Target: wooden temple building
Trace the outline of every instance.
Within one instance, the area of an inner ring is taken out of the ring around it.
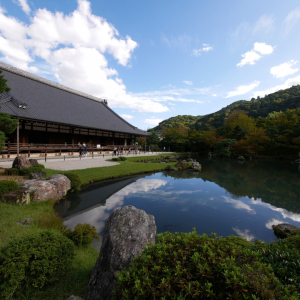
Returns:
[[[8,86],[12,90],[0,94],[0,112],[6,113],[19,120],[19,143],[20,153],[28,154],[36,152],[55,153],[78,151],[78,142],[85,142],[88,146],[89,150],[94,149],[100,151],[110,150],[117,145],[127,148],[135,142],[136,137],[149,136],[148,132],[141,130],[127,122],[111,109],[108,106],[107,101],[75,90],[0,62],[0,68]],[[17,130],[8,137],[4,149],[1,154],[9,157],[11,154],[16,153],[17,145]]]

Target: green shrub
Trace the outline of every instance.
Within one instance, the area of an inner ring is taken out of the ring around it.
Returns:
[[[29,168],[25,168],[21,170],[20,170],[19,174],[24,176],[25,175],[29,175],[30,173],[39,172],[40,172],[45,168],[44,165],[40,164],[36,165],[35,165]]]
[[[1,180],[0,183],[0,195],[8,193],[12,191],[20,189],[19,185],[14,181],[5,180]]]
[[[70,263],[74,256],[74,244],[68,239],[60,233],[56,233],[48,231],[44,231],[17,238],[12,241],[5,247],[1,249],[0,258],[0,294],[6,299],[10,299],[18,288],[41,288],[46,284],[57,281],[68,269]]]
[[[251,249],[251,248],[253,244],[245,239],[238,236],[230,235],[225,238],[225,240],[229,241],[234,244],[238,247],[241,247],[243,249]]]
[[[119,159],[121,161],[126,161],[128,159],[126,157],[120,156]]]
[[[300,236],[298,235],[294,235],[296,236],[291,236],[286,239],[285,241],[288,247],[296,248],[299,252],[300,250]]]
[[[288,285],[295,285],[300,293],[300,252],[289,245],[291,240],[285,239],[277,242],[273,242],[269,244],[259,241],[255,241],[253,245],[253,251],[259,254],[261,258],[262,262],[266,263],[272,267],[276,276],[283,284]]]
[[[168,232],[157,235],[158,241],[154,246],[150,245],[132,262],[128,270],[124,270],[117,275],[118,281],[113,294],[113,299],[183,299],[287,299],[297,299],[295,288],[291,287],[285,287],[275,276],[272,269],[260,261],[259,255],[248,249],[244,249],[227,239],[219,238],[214,234],[209,237],[207,235],[199,236],[195,231],[191,233],[178,233],[172,234]]]
[[[80,224],[80,223],[75,226],[74,230],[68,229],[67,229],[63,231],[64,235],[74,242],[75,246],[86,246],[92,243],[95,238],[96,238],[98,242],[100,239],[95,227],[85,223],[86,224]]]
[[[73,172],[67,172],[63,174],[70,179],[71,183],[71,192],[75,192],[80,190],[82,184],[79,175]]]
[[[19,169],[15,168],[8,168],[10,169],[6,169],[7,175],[19,175]]]
[[[112,157],[112,161],[120,161],[122,160],[118,157],[114,157],[113,159]]]

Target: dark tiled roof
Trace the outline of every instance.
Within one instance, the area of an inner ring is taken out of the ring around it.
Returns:
[[[45,121],[103,130],[127,133],[138,135],[148,135],[150,134],[135,127],[123,119],[112,110],[100,99],[63,86],[40,77],[0,62],[0,68],[5,79],[7,79],[7,84],[12,90],[8,93],[4,93],[0,95],[1,112],[7,113],[15,117]],[[19,107],[21,103],[27,104],[25,109]]]

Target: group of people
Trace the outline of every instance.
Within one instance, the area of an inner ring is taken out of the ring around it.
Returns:
[[[162,147],[161,150],[163,152],[170,152],[170,148],[169,146],[167,150],[166,147]]]
[[[120,155],[121,154],[122,156],[124,149],[123,147],[114,147],[113,152],[114,150],[114,155]]]
[[[80,142],[78,143],[79,151],[79,156],[82,156],[82,152],[83,150],[83,154],[85,155],[86,158],[88,153],[87,150],[87,146],[85,142],[82,144]]]

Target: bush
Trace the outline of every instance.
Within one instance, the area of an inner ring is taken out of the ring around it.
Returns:
[[[20,189],[19,185],[14,181],[5,180],[1,180],[0,183],[0,195],[8,193],[12,191]]]
[[[259,241],[255,241],[253,246],[253,250],[260,255],[262,262],[269,264],[273,269],[276,276],[282,283],[286,285],[290,284],[295,285],[300,293],[300,254],[297,250],[290,246],[291,241],[289,237],[288,239],[282,240],[277,241],[279,242],[273,242],[269,244]]]
[[[63,174],[70,179],[71,183],[71,192],[75,192],[80,190],[81,186],[82,185],[81,180],[78,174],[71,172],[67,172]]]
[[[120,161],[122,160],[118,157],[114,157],[113,159],[112,157],[112,161]]]
[[[29,168],[25,168],[19,171],[20,175],[29,175],[30,173],[39,172],[40,172],[45,168],[44,165],[40,164],[36,165],[35,165]]]
[[[71,241],[61,234],[48,231],[36,233],[18,238],[12,241],[5,247],[1,249],[0,258],[0,294],[6,299],[10,299],[17,289],[29,287],[37,288],[41,288],[46,284],[57,281],[67,270],[70,263],[74,256],[74,245]]]
[[[154,246],[149,245],[131,264],[129,270],[124,270],[117,275],[118,281],[113,294],[113,299],[209,299],[297,299],[295,288],[283,286],[275,276],[272,269],[260,261],[259,255],[248,249],[243,249],[227,239],[219,238],[214,234],[209,237],[205,234],[199,237],[195,231],[191,233],[178,233],[172,234],[168,232],[157,235],[158,241]]]
[[[8,175],[19,175],[19,169],[15,168],[8,168],[10,169],[6,169],[7,176]]]
[[[298,235],[294,235],[296,236],[291,236],[286,239],[285,241],[288,247],[294,248],[298,250],[299,252],[300,250],[300,236]]]
[[[63,234],[71,240],[73,241],[76,246],[86,246],[92,243],[95,238],[100,242],[100,238],[97,232],[95,227],[85,223],[86,224],[80,224],[80,223],[75,226],[74,230],[68,229],[63,230]]]
[[[128,159],[126,157],[120,156],[119,159],[121,161],[126,161]]]

